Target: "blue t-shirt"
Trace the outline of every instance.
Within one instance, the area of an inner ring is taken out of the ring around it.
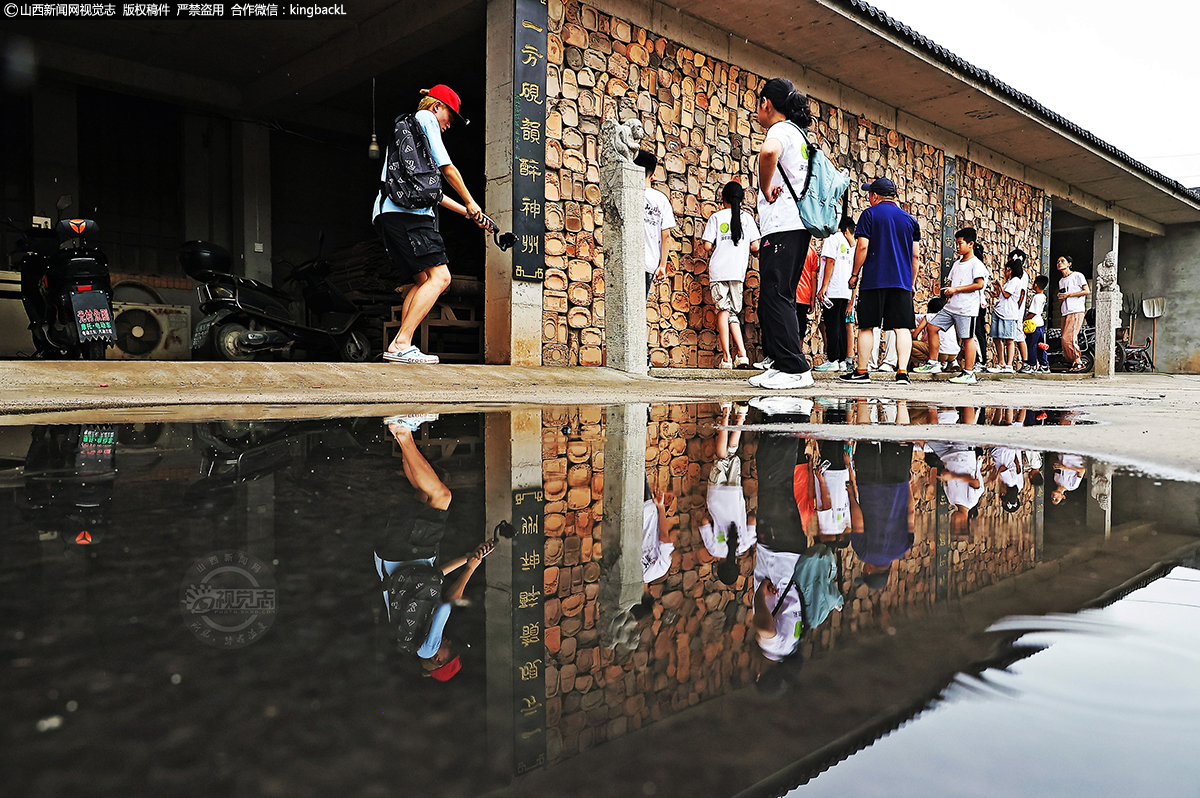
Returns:
[[[452,163],[442,140],[440,127],[437,118],[430,110],[416,111],[415,118],[424,134],[429,146],[431,156],[434,163],[439,169]],[[395,205],[381,189],[373,206],[372,221],[382,212],[401,212],[432,216],[435,212],[435,208],[407,209]],[[385,156],[381,174],[381,183],[387,179],[387,160]]]
[[[908,523],[909,487],[907,482],[892,484],[859,484],[859,501],[863,519],[863,532],[850,534],[851,547],[862,562],[878,566],[888,566],[910,550],[914,542],[914,535],[910,532]]]
[[[912,270],[914,242],[920,240],[920,230],[917,220],[893,202],[880,202],[864,211],[860,216],[855,229],[855,236],[869,239],[868,251],[861,272],[861,289],[866,290],[889,288],[898,288],[913,292]]]

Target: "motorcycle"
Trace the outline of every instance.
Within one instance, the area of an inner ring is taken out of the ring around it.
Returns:
[[[1095,356],[1096,335],[1094,309],[1086,312],[1078,337],[1078,344],[1083,365],[1085,371],[1091,370],[1094,364]],[[1067,370],[1072,364],[1063,356],[1062,343],[1062,331],[1060,327],[1047,327],[1045,338],[1047,346],[1047,354],[1051,367],[1057,370]],[[1118,353],[1116,368],[1120,371],[1123,359]]]
[[[191,348],[197,349],[205,345],[210,337],[219,356],[227,361],[249,361],[264,353],[276,353],[290,358],[297,349],[334,356],[345,362],[365,362],[371,355],[370,343],[363,329],[366,316],[326,279],[331,267],[319,256],[293,268],[288,280],[300,283],[307,317],[297,318],[290,308],[292,297],[283,290],[256,280],[232,275],[232,255],[221,246],[202,241],[190,241],[183,245],[180,258],[184,271],[200,284],[197,289],[201,311],[207,315],[196,325]]]
[[[7,226],[22,235],[9,261],[21,273],[21,292],[37,357],[50,358],[82,358],[86,360],[103,360],[108,345],[117,341],[113,320],[111,280],[106,256],[93,245],[100,229],[94,220],[86,219],[61,219],[62,212],[71,205],[70,195],[64,195],[57,203],[59,218],[55,228],[22,227],[7,219]]]
[[[15,498],[21,516],[35,525],[42,541],[59,540],[69,547],[89,547],[99,543],[107,529],[117,470],[115,459],[117,428],[109,424],[39,426],[34,428],[24,467],[25,490]]]

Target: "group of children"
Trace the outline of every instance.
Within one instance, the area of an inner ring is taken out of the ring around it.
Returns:
[[[961,371],[949,381],[958,384],[975,384],[979,354],[978,331],[985,294],[994,300],[990,331],[997,348],[995,362],[986,369],[989,373],[1049,373],[1049,365],[1045,331],[1049,277],[1038,274],[1031,284],[1026,269],[1028,256],[1022,249],[1012,249],[1004,266],[1002,281],[991,284],[976,230],[968,227],[955,232],[957,256],[940,296],[931,299],[914,332],[914,360],[927,359],[913,372],[931,374],[952,370]],[[741,207],[745,191],[738,182],[728,182],[721,191],[722,208],[710,216],[700,242],[700,255],[709,257],[710,290],[716,307],[722,369],[751,368],[739,320],[750,255],[758,251],[758,230],[753,216]],[[812,243],[797,291],[796,306],[803,341],[811,310],[819,304],[822,308],[827,361],[816,367],[816,371],[847,371],[853,368],[849,342],[855,338],[854,292],[849,285],[855,250],[855,222],[843,217],[838,232],[826,238],[819,252]],[[1068,324],[1082,318],[1082,308],[1075,309],[1087,292],[1086,278],[1071,269],[1071,257],[1063,256],[1058,262],[1064,317],[1064,355],[1072,362],[1071,371],[1083,371],[1083,365]]]

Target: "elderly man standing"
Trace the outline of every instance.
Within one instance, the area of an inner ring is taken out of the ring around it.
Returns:
[[[868,357],[875,347],[874,327],[895,331],[898,358],[896,383],[909,384],[908,369],[912,345],[911,332],[916,325],[913,303],[913,292],[918,263],[919,224],[916,219],[898,206],[896,186],[889,178],[879,178],[861,188],[868,193],[870,207],[862,213],[855,228],[856,246],[853,269],[849,284],[851,288],[859,287],[858,312],[859,333],[856,369],[839,377],[844,382],[869,382]]]

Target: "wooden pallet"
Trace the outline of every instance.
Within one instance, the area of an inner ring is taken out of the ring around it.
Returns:
[[[441,361],[475,363],[482,362],[483,352],[483,329],[482,308],[470,298],[449,298],[445,295],[434,306],[418,328],[414,341],[423,353],[437,355]],[[396,305],[391,308],[390,319],[384,323],[384,339],[389,342],[399,329],[403,305]]]

